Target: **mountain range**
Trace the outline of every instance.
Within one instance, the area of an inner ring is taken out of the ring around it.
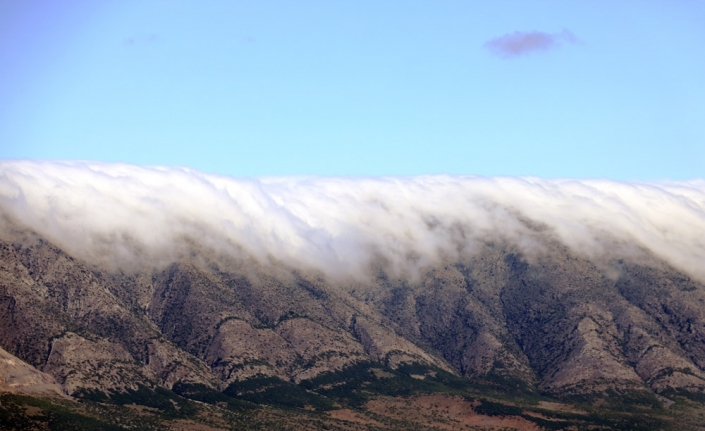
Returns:
[[[35,418],[6,407],[0,419],[18,430],[26,424],[114,429],[230,429],[235,426],[304,429],[705,429],[705,279],[701,265],[705,241],[705,189],[701,183],[653,184],[438,177],[414,179],[276,179],[260,182],[216,177],[188,170],[79,163],[4,162],[0,171],[0,391],[7,391],[0,406],[33,406],[41,412]],[[435,416],[412,416],[429,411],[446,404]]]

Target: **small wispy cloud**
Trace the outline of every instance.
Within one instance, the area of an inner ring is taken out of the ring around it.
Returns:
[[[577,37],[570,31],[565,28],[562,32],[554,34],[536,31],[528,32],[517,31],[494,38],[485,43],[485,47],[494,53],[502,57],[508,58],[515,57],[534,52],[554,49],[562,43],[568,43],[573,44],[578,42]]]
[[[127,38],[123,41],[125,45],[131,47],[140,44],[150,44],[159,41],[159,37],[156,34],[151,33],[147,34],[139,34],[133,35]]]

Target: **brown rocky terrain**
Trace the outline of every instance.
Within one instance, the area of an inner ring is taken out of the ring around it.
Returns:
[[[471,258],[429,269],[417,281],[390,278],[382,271],[371,283],[332,283],[321,275],[282,266],[271,271],[254,261],[212,262],[191,258],[151,272],[127,273],[103,270],[75,258],[30,231],[15,231],[0,242],[0,339],[3,387],[25,387],[24,393],[59,391],[75,397],[97,392],[106,393],[189,384],[222,391],[234,383],[267,377],[298,385],[367,362],[392,370],[409,363],[447,372],[466,380],[597,406],[609,402],[662,408],[681,398],[700,403],[705,397],[705,285],[653,258],[648,264],[620,261],[610,262],[610,272],[552,242],[543,253],[527,257],[507,245],[489,245]],[[337,412],[331,418],[375,423],[374,415],[391,408],[397,416],[403,399],[374,402],[365,408],[374,416]],[[519,429],[539,429],[519,416],[496,425]],[[434,425],[422,418],[428,407],[416,407],[424,412],[417,420],[444,429],[456,429],[456,425]],[[471,426],[495,423],[465,418]],[[478,415],[467,406],[467,415]]]

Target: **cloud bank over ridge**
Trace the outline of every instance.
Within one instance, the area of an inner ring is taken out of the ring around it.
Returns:
[[[296,267],[311,267],[336,278],[364,274],[373,260],[387,263],[387,269],[400,276],[412,276],[418,268],[473,253],[485,242],[506,240],[528,253],[542,246],[538,237],[555,239],[588,258],[629,253],[642,248],[697,278],[705,281],[705,182],[628,183],[599,180],[549,180],[533,178],[437,176],[370,178],[313,177],[240,179],[206,174],[185,168],[140,167],[132,165],[91,162],[2,161],[0,169],[0,228],[9,222],[32,229],[79,258],[115,269],[130,269],[137,265],[165,265],[202,249],[235,256],[253,256],[263,262],[274,260]]]

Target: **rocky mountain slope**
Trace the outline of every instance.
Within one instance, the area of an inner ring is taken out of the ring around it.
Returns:
[[[529,259],[507,245],[489,245],[471,260],[451,262],[428,270],[416,282],[390,278],[382,271],[372,283],[334,284],[319,275],[284,267],[266,268],[254,262],[231,262],[231,267],[201,259],[188,259],[159,270],[129,274],[98,271],[33,233],[24,231],[0,242],[0,347],[56,379],[68,395],[89,389],[105,391],[144,386],[172,388],[177,382],[199,383],[220,391],[233,382],[256,376],[273,376],[295,383],[370,360],[394,369],[401,364],[419,363],[469,378],[514,382],[526,389],[568,399],[573,396],[599,396],[610,390],[636,399],[654,395],[685,394],[697,400],[705,395],[705,285],[655,259],[647,264],[611,262],[609,272],[555,244]]]
[[[377,403],[396,405],[398,397],[439,396],[448,404],[480,414],[509,415],[532,430],[560,413],[567,427],[598,426],[606,408],[626,412],[605,429],[644,414],[675,415],[670,407],[699,411],[705,401],[705,284],[701,266],[703,206],[697,189],[646,188],[634,199],[634,189],[613,185],[509,184],[530,191],[530,197],[479,182],[451,184],[434,178],[410,184],[365,183],[337,184],[246,184],[180,172],[132,172],[125,166],[66,167],[47,165],[48,177],[34,165],[0,165],[0,266],[0,390],[71,397],[95,406],[138,404],[181,417],[202,408],[192,402],[238,411],[256,405],[275,405],[307,411],[352,410],[345,418],[364,414],[384,430],[379,411],[393,424],[399,407],[388,411]],[[538,406],[574,404],[562,413]],[[619,212],[600,213],[602,207],[628,209]],[[673,213],[680,216],[678,224],[664,216]],[[72,180],[78,173],[92,180]],[[536,199],[544,191],[553,199]]]

